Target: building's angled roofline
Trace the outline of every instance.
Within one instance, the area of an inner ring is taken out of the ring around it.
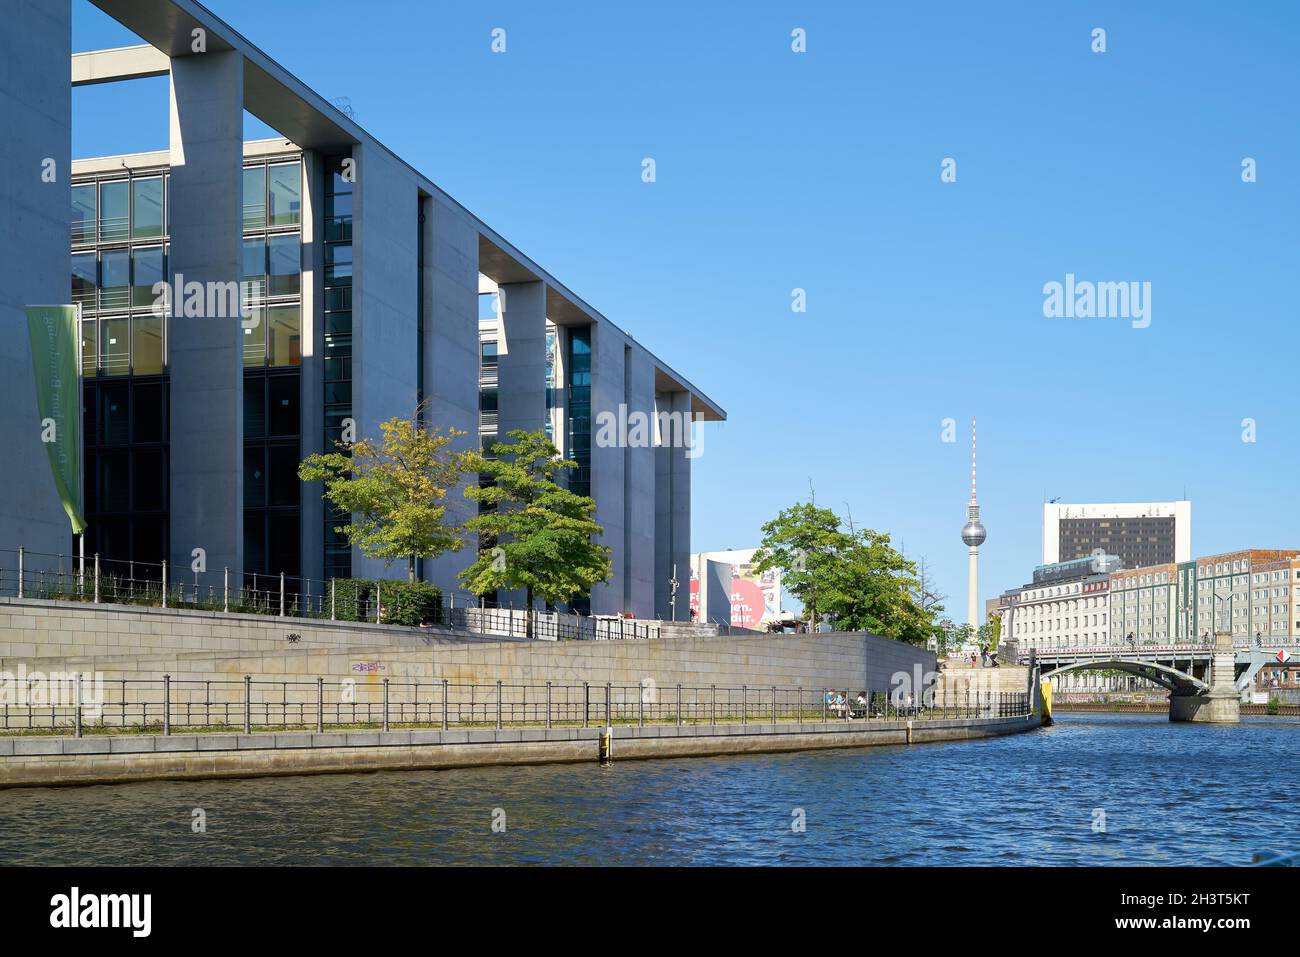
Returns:
[[[314,150],[345,149],[357,144],[375,146],[410,171],[423,191],[464,212],[478,227],[483,236],[593,322],[605,323],[644,349],[641,343],[571,290],[395,152],[365,130],[358,123],[271,58],[266,53],[196,0],[90,0],[94,5],[170,58],[191,55],[192,30],[205,29],[207,51],[235,50],[245,58],[245,109],[298,146]],[[656,381],[675,384],[692,395],[692,410],[701,413],[706,420],[725,421],[725,410],[646,348],[656,367]],[[123,53],[139,49],[130,47],[74,54],[74,58]],[[80,82],[110,82],[114,76],[84,79]],[[158,75],[154,73],[136,73],[131,75]]]

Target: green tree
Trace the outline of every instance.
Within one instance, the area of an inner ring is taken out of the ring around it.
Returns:
[[[849,630],[862,630],[914,644],[924,644],[938,633],[935,605],[924,609],[917,601],[920,586],[916,565],[892,547],[890,535],[869,529],[860,529],[851,534],[849,544],[844,550],[833,583],[828,610],[834,615],[837,627]]]
[[[299,477],[304,482],[323,481],[325,499],[352,518],[350,522],[335,529],[368,556],[389,562],[403,558],[407,560],[408,581],[414,582],[417,558],[429,558],[463,546],[458,529],[447,521],[446,494],[458,484],[464,468],[464,454],[451,451],[449,445],[465,433],[452,429],[445,435],[416,421],[395,417],[381,424],[382,439],[378,443],[364,438],[349,446],[338,442],[340,451],[310,454],[300,464]]]
[[[797,504],[780,512],[776,518],[762,526],[763,538],[753,558],[756,574],[777,569],[782,572],[782,584],[802,605],[807,615],[810,631],[814,630],[827,598],[827,593],[832,587],[833,575],[841,553],[848,545],[848,536],[840,528],[841,522],[832,510],[818,507],[812,502]]]
[[[845,530],[837,514],[811,502],[794,504],[762,527],[763,538],[753,559],[759,572],[780,568],[784,585],[804,606],[812,626],[823,613],[831,615],[836,628],[867,631],[920,645],[939,633],[935,619],[942,607],[933,595],[923,601],[920,596],[929,591],[918,578],[916,565],[891,547],[889,536],[871,529]]]
[[[1001,629],[1001,616],[993,615],[987,622],[978,628],[978,642],[987,645],[990,651],[996,651],[999,642]]]
[[[595,503],[591,498],[575,494],[554,481],[561,470],[575,470],[577,462],[560,458],[559,452],[543,431],[512,430],[507,434],[511,441],[494,443],[491,457],[471,452],[466,465],[486,481],[465,487],[466,497],[489,508],[465,522],[464,531],[481,536],[491,547],[481,549],[477,561],[458,575],[469,591],[480,595],[499,589],[525,589],[530,610],[537,595],[552,604],[567,602],[596,583],[609,580],[611,548],[595,543],[604,530],[594,521]]]

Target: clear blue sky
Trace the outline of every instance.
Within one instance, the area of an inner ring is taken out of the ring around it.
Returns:
[[[970,415],[980,417],[983,598],[1024,581],[1040,557],[1041,501],[1193,500],[1193,551],[1300,546],[1297,311],[1300,9],[1290,3],[818,3],[481,3],[207,0],[211,9],[325,97],[349,96],[361,124],[685,375],[728,410],[729,422],[711,427],[693,473],[693,542],[700,550],[756,545],[760,524],[816,486],[817,500],[893,536],[937,575],[955,619],[965,608],[965,554],[959,538],[968,491]],[[167,146],[166,79],[76,91],[76,156]],[[1153,322],[1141,331],[1121,319],[1045,319],[1042,285],[1070,273],[1096,281],[1150,281]],[[74,0],[74,50],[139,42],[83,0]],[[791,53],[790,30],[807,29],[808,53]],[[943,418],[958,419],[959,442],[940,442]],[[1258,183],[1241,183],[1242,158],[1257,159]],[[492,28],[507,30],[507,54],[490,52]],[[1107,29],[1107,53],[1090,52],[1092,28]],[[807,289],[807,313],[790,312],[792,288]],[[944,157],[957,159],[957,183],[939,182]],[[644,156],[657,160],[657,183],[640,181]],[[1241,442],[1244,417],[1257,420],[1258,442]]]

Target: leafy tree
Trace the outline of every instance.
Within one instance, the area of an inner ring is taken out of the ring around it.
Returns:
[[[918,578],[916,565],[891,547],[889,535],[869,529],[845,530],[836,513],[811,503],[794,504],[762,527],[763,538],[754,559],[758,572],[781,568],[784,586],[803,603],[813,623],[819,614],[831,614],[836,628],[867,631],[920,645],[940,633],[934,617],[943,608]],[[931,595],[929,600],[917,600],[923,592]]]
[[[530,610],[536,595],[553,604],[565,603],[597,582],[607,581],[611,571],[610,548],[594,542],[604,531],[594,520],[595,502],[590,498],[575,494],[554,481],[560,472],[578,467],[575,461],[563,459],[544,431],[510,430],[510,441],[493,444],[490,457],[474,452],[467,457],[467,467],[487,480],[480,486],[470,485],[465,488],[466,498],[491,507],[466,521],[463,528],[495,544],[480,551],[477,561],[458,575],[469,591],[480,595],[499,589],[525,589]]]
[[[980,644],[987,645],[990,651],[996,651],[1000,637],[1001,625],[1001,616],[993,615],[989,621],[979,627],[978,634],[978,640]]]
[[[780,512],[776,518],[762,526],[763,539],[753,558],[756,574],[780,568],[782,575],[782,584],[802,605],[807,614],[810,631],[815,629],[827,593],[832,586],[833,574],[841,553],[848,544],[848,536],[840,528],[841,522],[834,512],[809,502],[797,504]]]
[[[915,644],[924,644],[938,633],[934,610],[922,608],[916,601],[919,586],[916,565],[891,547],[889,535],[869,529],[861,529],[853,533],[845,550],[831,597],[832,610],[838,627],[851,630],[863,630]]]
[[[464,454],[451,451],[448,446],[465,433],[452,429],[444,435],[418,421],[395,417],[381,424],[382,439],[378,443],[364,438],[349,446],[338,442],[340,451],[310,454],[298,468],[301,481],[324,481],[324,498],[352,518],[349,523],[335,528],[367,556],[388,561],[407,559],[408,581],[415,581],[416,558],[428,558],[460,549],[463,543],[457,527],[447,524],[446,494],[458,485],[464,468]]]

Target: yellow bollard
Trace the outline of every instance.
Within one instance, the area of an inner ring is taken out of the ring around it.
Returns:
[[[1040,680],[1040,688],[1042,707],[1042,726],[1050,726],[1052,723],[1052,690],[1050,681],[1046,680]]]
[[[602,763],[609,762],[612,758],[612,726],[606,726],[602,732],[599,739],[599,758]]]

